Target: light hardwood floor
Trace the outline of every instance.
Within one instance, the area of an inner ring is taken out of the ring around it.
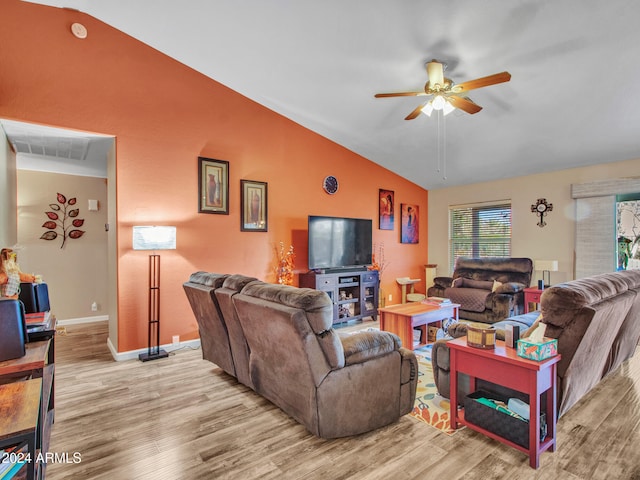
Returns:
[[[48,480],[91,479],[331,479],[503,479],[640,479],[640,353],[603,382],[561,419],[558,425],[558,450],[554,453],[543,453],[539,470],[530,469],[526,455],[467,429],[448,436],[408,416],[389,426],[361,436],[334,440],[323,440],[315,437],[277,408],[202,358],[200,350],[182,350],[166,359],[143,363],[138,361],[114,362],[106,346],[107,324],[103,322],[67,327],[67,333],[56,338],[56,409],[50,451],[71,456],[77,452],[82,456],[79,463],[50,463],[46,471]],[[362,408],[367,408],[367,398],[361,397]],[[367,321],[362,327],[377,325]]]

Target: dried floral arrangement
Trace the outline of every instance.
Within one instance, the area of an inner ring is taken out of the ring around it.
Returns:
[[[369,268],[369,270],[377,270],[379,281],[382,277],[382,275],[389,263],[385,260],[384,246],[384,242],[377,243],[375,241],[373,244],[372,260],[372,264]]]
[[[49,219],[41,226],[48,230],[39,238],[50,241],[62,236],[62,243],[60,248],[64,248],[67,238],[74,239],[80,238],[86,231],[78,230],[84,223],[84,219],[78,218],[79,212],[79,208],[68,208],[76,205],[76,197],[68,199],[61,193],[57,193],[57,203],[48,204],[52,211],[46,211],[45,213]]]
[[[277,265],[275,269],[278,283],[284,285],[293,285],[294,275],[293,271],[294,269],[294,261],[295,257],[293,245],[290,245],[289,249],[285,251],[284,242],[279,242],[279,249],[276,245]]]

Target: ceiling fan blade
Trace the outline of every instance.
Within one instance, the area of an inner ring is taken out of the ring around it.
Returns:
[[[433,61],[426,63],[426,67],[428,78],[428,83],[430,88],[434,89],[435,85],[438,84],[442,87],[444,86],[444,71],[443,64],[435,60],[431,60]]]
[[[482,107],[478,105],[470,100],[459,96],[452,95],[447,97],[447,99],[453,106],[470,114],[475,114],[482,110]]]
[[[511,74],[505,71],[500,73],[464,82],[454,85],[451,89],[452,92],[457,93],[465,92],[471,90],[488,86],[501,83],[508,82],[511,78]]]
[[[404,96],[423,96],[427,94],[423,91],[419,91],[417,92],[408,92],[386,93],[379,93],[374,95],[375,98],[399,97]]]
[[[414,110],[406,117],[405,116],[405,120],[411,120],[417,118],[420,114],[427,102],[420,105]]]

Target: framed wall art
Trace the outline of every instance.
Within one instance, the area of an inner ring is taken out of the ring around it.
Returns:
[[[241,231],[264,232],[268,232],[267,213],[267,183],[263,182],[248,180],[241,180]]]
[[[379,230],[394,230],[394,191],[382,189],[379,189]]]
[[[201,157],[198,157],[199,165],[198,171],[199,179],[199,213],[229,214],[229,162]]]
[[[414,244],[419,243],[419,206],[410,204],[401,204],[401,243]]]

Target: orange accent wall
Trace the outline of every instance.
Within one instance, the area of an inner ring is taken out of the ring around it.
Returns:
[[[181,286],[193,271],[200,270],[251,275],[274,282],[275,249],[280,241],[295,245],[296,273],[307,271],[307,216],[311,214],[373,218],[375,242],[384,242],[388,266],[383,275],[383,290],[399,303],[400,290],[394,279],[399,276],[424,277],[424,266],[427,262],[427,191],[356,154],[279,115],[107,25],[80,12],[25,3],[18,0],[3,0],[0,10],[3,26],[0,32],[0,117],[116,136],[117,235],[118,239],[118,352],[147,347],[147,253],[131,250],[132,225],[177,225],[177,250],[162,252],[161,343],[170,343],[172,335],[180,335],[182,340],[197,338],[197,325]],[[198,214],[198,156],[230,161],[230,215]],[[240,178],[268,182],[268,233],[240,232]],[[400,244],[400,203],[418,204],[420,211],[419,244]],[[378,188],[395,190],[395,230],[378,230]],[[330,197],[321,188],[322,179],[331,173],[341,181],[338,193]],[[90,32],[85,40],[76,39],[70,32],[72,22],[82,22]],[[417,289],[424,292],[424,282]]]

